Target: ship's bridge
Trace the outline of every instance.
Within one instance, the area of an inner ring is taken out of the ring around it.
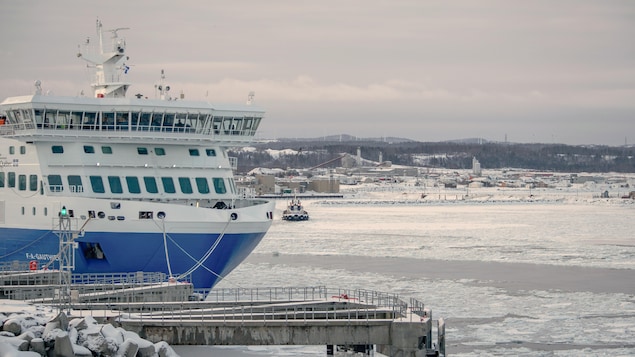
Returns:
[[[133,139],[138,140],[195,140],[221,142],[229,144],[241,144],[251,142],[264,115],[264,111],[251,105],[236,105],[226,106],[204,102],[171,100],[111,98],[62,97],[39,95],[8,98],[0,104],[0,112],[6,113],[6,119],[0,122],[0,135],[34,141],[55,139],[62,141],[87,137],[96,140],[103,138],[112,141]]]

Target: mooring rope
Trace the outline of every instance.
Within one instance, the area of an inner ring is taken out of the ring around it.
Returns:
[[[223,279],[223,277],[202,264],[204,263],[214,251],[220,243],[224,236],[228,227],[232,220],[231,215],[230,215],[228,220],[223,229],[221,233],[216,239],[215,241],[205,254],[199,259],[196,259],[177,243],[170,235],[166,233],[165,228],[165,224],[164,219],[162,219],[163,225],[163,233],[164,247],[168,270],[170,277],[172,277],[171,265],[170,264],[167,243],[167,238],[178,248],[191,259],[196,263],[185,272],[176,277],[177,280],[185,277],[200,267],[202,267],[206,270],[219,278]]]
[[[169,278],[172,278],[172,273],[167,244],[167,240],[165,226],[165,217],[164,215],[161,219],[162,225],[163,237],[164,247],[166,262],[168,270]]]

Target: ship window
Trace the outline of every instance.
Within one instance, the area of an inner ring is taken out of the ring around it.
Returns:
[[[62,154],[64,151],[63,146],[59,145],[56,145],[52,146],[52,153],[57,154]]]
[[[224,117],[222,124],[223,133],[227,135],[229,135],[232,128],[232,117]]]
[[[259,126],[260,122],[262,118],[260,117],[256,117],[258,118],[254,118],[254,125],[252,127],[252,132],[255,132]]]
[[[24,155],[25,153],[26,155],[26,147],[24,146],[20,146],[20,154]]]
[[[216,152],[215,149],[206,149],[206,155],[209,156],[215,157],[216,156]]]
[[[163,124],[161,121],[162,119],[160,115],[155,119],[153,120],[152,125],[155,126],[160,126],[162,125],[168,127],[172,127],[175,121],[174,118],[175,118],[175,114],[171,113],[165,113],[163,117]]]
[[[165,156],[165,149],[163,148],[158,147],[156,148],[155,149],[155,154],[158,156]]]
[[[24,191],[26,190],[27,182],[26,175],[25,175],[22,174],[18,176],[18,186],[19,190]]]
[[[83,185],[82,183],[81,176],[75,175],[69,175],[67,178],[69,186],[70,191],[73,192],[83,192]]]
[[[120,177],[116,176],[108,176],[108,179],[111,193],[119,194],[123,193],[123,189]]]
[[[198,177],[195,179],[197,187],[199,193],[203,194],[207,194],[211,192],[210,191],[208,183],[207,178],[203,177]]]
[[[38,187],[38,179],[37,175],[30,175],[29,178],[29,190],[32,191],[37,191]]]
[[[10,146],[9,149],[9,154],[11,154],[11,155],[15,154],[15,148],[14,146]]]
[[[55,124],[56,128],[61,129],[65,129],[69,121],[70,113],[70,112],[63,111],[65,112],[58,111],[57,116],[53,118],[55,119]]]
[[[90,154],[94,154],[95,152],[95,150],[93,146],[89,145],[84,145],[83,148],[85,153]]]
[[[141,113],[139,119],[139,121],[138,126],[139,126],[138,130],[148,130],[148,127],[152,119],[152,113]]]
[[[103,180],[101,176],[90,176],[90,178],[92,189],[94,193],[105,193],[105,188],[103,182]]]
[[[137,147],[137,151],[139,155],[148,155],[148,151],[147,148],[143,147]]]
[[[143,178],[146,190],[149,193],[158,193],[158,187],[156,181],[157,180],[153,177],[149,177],[147,176]]]
[[[5,185],[5,174],[4,172],[0,172],[0,187],[4,187]]]
[[[182,192],[186,194],[190,194],[194,192],[193,191],[190,179],[188,178],[190,177],[179,177],[178,179],[180,187]]]
[[[97,113],[93,112],[85,112],[84,115],[83,125],[83,129],[90,129],[92,130],[97,122]]]
[[[190,156],[199,156],[200,154],[199,155],[199,150],[197,149],[189,149],[189,152]]]
[[[34,215],[35,217],[36,213],[36,207],[32,207],[32,215]]]
[[[43,111],[36,109],[34,110],[35,120],[36,124],[37,122],[37,127],[42,127],[42,117]]]
[[[102,146],[101,149],[102,153],[105,154],[112,154],[112,148],[109,146]]]
[[[151,211],[139,211],[139,219],[152,219],[153,217],[153,212]]]
[[[251,118],[245,118],[244,127],[245,133],[246,135],[250,135],[252,134],[251,130],[252,126],[252,123],[253,119]]]
[[[214,186],[215,192],[219,194],[223,194],[227,192],[226,189],[226,187],[223,178],[212,178]]]
[[[11,188],[16,186],[16,176],[15,172],[8,172],[8,187],[10,187]]]
[[[107,113],[102,113],[102,129],[107,130],[112,130],[114,129],[115,119],[115,113],[109,112]]]
[[[135,176],[126,176],[126,181],[128,188],[129,193],[137,194],[141,193],[141,189],[140,187],[138,178]]]
[[[162,177],[161,179],[163,186],[164,192],[167,193],[175,193],[176,191],[173,179],[170,177]]]
[[[25,215],[25,208],[23,205],[21,208],[21,214],[24,215]]]
[[[47,216],[48,214],[48,208],[46,207],[44,207],[44,216]]]
[[[60,175],[48,175],[49,189],[52,192],[62,192],[63,190],[62,179]]]

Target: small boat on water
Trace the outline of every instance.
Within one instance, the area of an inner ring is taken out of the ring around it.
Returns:
[[[282,219],[289,221],[305,221],[309,219],[308,211],[306,211],[298,198],[294,196],[294,197],[289,203],[286,208],[283,212]]]

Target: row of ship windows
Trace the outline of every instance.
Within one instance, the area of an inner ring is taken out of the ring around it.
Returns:
[[[17,186],[19,190],[23,191],[27,191],[27,185],[29,191],[38,191],[38,176],[34,174],[28,176],[23,174],[18,175],[14,172],[0,172],[0,189],[6,186],[10,188],[14,188]]]
[[[92,218],[92,219],[96,218],[103,219],[107,217],[110,220],[118,220],[120,221],[125,220],[125,216],[121,216],[107,215],[101,211],[96,213],[95,211],[89,209],[88,213],[88,217]],[[151,211],[139,211],[139,219],[153,219],[155,213]],[[166,217],[165,212],[160,211],[157,215],[157,218],[162,219]],[[37,216],[37,208],[32,206],[31,211],[33,216]],[[68,210],[67,213],[68,217],[74,217],[74,213],[73,210]],[[44,206],[43,211],[43,215],[48,217],[48,208]],[[21,214],[26,216],[26,209],[23,205],[21,208]],[[80,219],[86,219],[86,215],[81,215]]]
[[[60,145],[52,145],[52,153],[56,154],[60,154],[64,153],[64,147]],[[160,156],[166,156],[166,150],[161,147],[155,147],[154,150],[155,155]],[[84,153],[90,154],[94,154],[95,150],[94,146],[88,145],[83,146]],[[137,147],[137,153],[140,155],[149,155],[149,150],[145,147]],[[104,154],[112,154],[113,152],[112,147],[108,146],[101,146],[101,152]],[[200,156],[200,152],[198,148],[189,148],[189,156]],[[214,157],[216,156],[216,150],[208,148],[204,150],[207,156]]]
[[[38,191],[38,179],[37,175],[26,175],[22,174],[18,175],[14,172],[7,172],[5,178],[5,172],[0,172],[0,188],[6,187],[13,188],[17,187],[20,191]],[[194,177],[194,183],[199,194],[210,194],[212,186],[216,194],[227,194],[227,186],[223,178],[215,177],[211,178],[211,187],[206,177]],[[124,194],[124,188],[121,177],[117,176],[107,176],[106,179],[111,194]],[[133,176],[125,176],[123,181],[126,183],[127,193],[136,194],[142,193],[140,181],[139,177]],[[80,193],[84,192],[84,188],[82,177],[78,175],[68,175],[67,178],[68,187],[71,192]],[[177,186],[173,177],[166,176],[159,178],[161,183],[163,193],[169,194],[173,194],[177,193]],[[143,181],[145,192],[152,194],[159,194],[159,186],[157,182],[157,178],[150,176],[146,176],[141,179]],[[93,193],[106,193],[106,187],[102,176],[89,176],[90,185]],[[64,186],[61,175],[48,175],[49,190],[52,192],[63,192]],[[183,194],[190,194],[194,193],[194,187],[192,184],[192,179],[188,177],[177,177],[178,187]],[[232,179],[230,179],[230,189],[235,192]]]
[[[53,145],[51,148],[53,154],[60,154],[64,153],[64,147],[60,145]],[[95,154],[95,147],[91,145],[84,145],[83,147],[84,153],[91,154]],[[154,150],[155,155],[160,156],[165,156],[166,152],[165,148],[159,147],[155,147]],[[113,154],[112,147],[108,146],[101,146],[101,150],[102,154]],[[137,153],[140,155],[149,155],[149,150],[145,147],[137,147]],[[210,157],[216,157],[216,149],[206,148],[205,150],[205,154]],[[189,151],[190,156],[200,156],[200,152],[198,148],[190,148]],[[9,150],[9,154],[14,156],[15,152],[15,147],[10,145]],[[20,154],[26,154],[26,146],[20,146]]]
[[[259,125],[262,118],[253,113],[247,115],[227,116],[215,116],[211,114],[182,112],[182,113],[129,112],[125,111],[115,112],[98,112],[66,111],[38,109],[15,109],[7,111],[8,117],[3,119],[10,124],[24,123],[35,124],[39,128],[98,130],[152,131],[157,130],[175,132],[186,132],[209,133],[231,135],[248,135],[253,136]]]
[[[11,155],[15,155],[16,152],[15,147],[16,146],[9,146],[9,154]],[[26,155],[26,147],[24,146],[20,146],[19,149],[20,154],[24,155],[25,153]]]

